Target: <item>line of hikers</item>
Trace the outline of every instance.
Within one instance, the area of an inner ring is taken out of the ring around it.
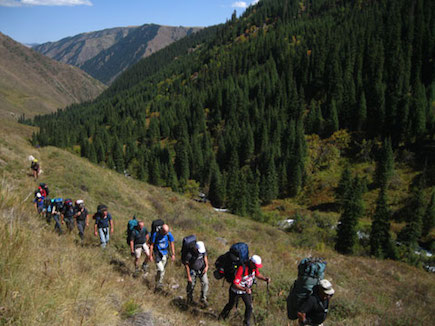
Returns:
[[[323,278],[326,266],[326,262],[321,259],[306,258],[301,261],[298,267],[298,278],[295,282],[287,299],[287,310],[288,318],[294,320],[298,319],[300,325],[322,325],[328,313],[329,301],[334,293],[331,283]],[[252,288],[257,279],[264,281],[269,285],[271,279],[261,274],[259,270],[263,267],[261,257],[257,255],[249,256],[249,249],[246,243],[241,242],[232,245],[229,251],[217,258],[213,274],[216,279],[224,279],[231,284],[229,288],[229,300],[219,315],[219,319],[227,319],[233,307],[241,298],[245,304],[244,325],[251,325],[251,318],[253,313]],[[155,292],[162,291],[166,266],[169,259],[175,261],[175,250],[174,237],[170,231],[169,226],[159,219],[152,222],[150,234],[146,228],[144,222],[133,217],[127,224],[127,244],[134,259],[135,277],[139,275],[142,269],[144,276],[148,275],[148,266],[150,262],[154,262],[156,267]],[[73,200],[60,198],[48,199],[49,191],[47,184],[41,183],[35,193],[34,203],[39,214],[45,214],[48,222],[53,218],[55,222],[55,231],[62,235],[62,225],[65,223],[69,232],[73,230],[75,223],[79,232],[79,237],[83,241],[85,229],[89,224],[88,211],[85,207],[83,200]],[[198,278],[201,283],[201,291],[200,304],[204,307],[208,306],[207,298],[209,286],[209,282],[207,274],[209,267],[207,252],[203,241],[197,241],[196,236],[190,235],[182,240],[181,261],[185,268],[187,283],[186,289],[188,305],[194,303],[193,294]],[[98,205],[97,212],[92,216],[95,220],[94,229],[94,236],[99,235],[101,247],[105,248],[109,241],[109,236],[114,230],[113,220],[106,205]],[[143,252],[145,257],[142,264],[139,263]]]

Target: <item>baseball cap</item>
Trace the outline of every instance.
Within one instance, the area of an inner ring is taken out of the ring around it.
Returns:
[[[257,268],[262,268],[262,266],[263,268],[262,261],[261,257],[257,255],[253,255],[250,260],[255,264]]]
[[[198,251],[198,252],[202,254],[206,252],[205,246],[203,242],[201,241],[197,241],[196,243],[196,247]]]

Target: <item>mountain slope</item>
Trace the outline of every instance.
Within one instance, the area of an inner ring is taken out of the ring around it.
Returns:
[[[327,323],[332,326],[399,325],[431,325],[434,311],[435,289],[435,276],[403,263],[340,255],[324,247],[304,249],[294,246],[304,235],[283,232],[272,226],[258,223],[246,218],[215,212],[210,206],[194,202],[168,190],[137,181],[93,164],[67,151],[52,147],[34,148],[28,142],[33,129],[0,120],[0,167],[5,169],[0,187],[0,253],[2,257],[0,285],[0,320],[6,324],[23,325],[49,324],[92,325],[134,325],[127,313],[138,314],[134,306],[151,313],[156,325],[241,325],[243,316],[233,311],[229,322],[223,323],[194,309],[186,309],[176,304],[181,296],[185,297],[185,271],[179,262],[182,237],[193,233],[206,244],[211,265],[234,242],[244,241],[249,244],[251,253],[261,255],[264,264],[263,273],[272,278],[269,298],[263,281],[254,288],[254,310],[258,326],[287,325],[285,302],[289,289],[297,275],[297,263],[301,258],[311,255],[324,257],[328,263],[325,276],[333,282],[336,292],[331,302]],[[83,199],[92,213],[100,202],[107,204],[114,218],[115,230],[108,248],[102,253],[90,227],[86,230],[84,247],[76,245],[77,231],[61,237],[54,235],[53,227],[34,214],[30,196],[37,184],[27,175],[28,167],[27,156],[31,154],[39,158],[44,171],[39,182],[47,182],[53,196]],[[155,267],[151,267],[149,276],[144,279],[132,277],[133,260],[125,243],[125,228],[128,220],[133,214],[144,220],[147,227],[159,216],[169,223],[176,240],[177,263],[168,265],[165,281],[168,296],[153,294]],[[228,298],[228,285],[214,279],[210,270],[210,313],[219,313]],[[195,297],[199,296],[198,284]]]
[[[61,63],[46,57],[22,45],[8,37],[0,33],[0,115],[17,118],[17,116],[25,113],[29,117],[39,114],[48,113],[71,104],[91,100],[96,97],[105,89],[104,85],[79,69],[75,67]]]
[[[82,34],[55,42],[48,43],[37,46],[35,50],[59,61],[65,62],[79,67],[95,78],[109,85],[123,71],[143,58],[186,36],[199,30],[201,28],[178,27],[162,26],[151,24],[146,24],[138,27],[117,28]]]
[[[58,61],[79,67],[97,55],[102,51],[107,49],[125,37],[137,28],[135,25],[130,27],[121,27],[86,33],[79,34],[74,36],[65,38],[55,42],[50,42],[38,45],[32,48],[36,51]]]

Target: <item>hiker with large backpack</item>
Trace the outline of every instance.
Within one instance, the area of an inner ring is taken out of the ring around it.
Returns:
[[[32,161],[31,166],[32,174],[35,180],[37,180],[39,176],[40,172],[40,166],[37,159],[35,157]]]
[[[61,217],[61,213],[63,210],[63,199],[58,197],[53,199],[52,198],[51,216],[54,219],[55,223],[55,232],[57,232],[60,236],[63,232],[61,226],[61,220],[60,222]],[[51,219],[50,218],[50,222],[47,218],[47,222],[50,223]]]
[[[76,221],[77,228],[79,232],[78,234],[82,242],[83,242],[84,238],[84,232],[86,227],[89,226],[88,217],[88,210],[85,208],[84,201],[80,199],[75,201],[75,212],[74,217]]]
[[[270,283],[271,279],[262,275],[259,271],[262,266],[262,261],[260,256],[254,255],[248,260],[249,254],[248,246],[244,243],[237,243],[230,248],[230,251],[218,258],[215,265],[217,269],[214,274],[217,279],[225,277],[225,279],[231,283],[229,290],[229,300],[219,316],[219,319],[226,319],[239,298],[241,298],[245,304],[244,325],[249,326],[253,309],[252,302],[252,288],[256,278]]]
[[[185,267],[187,279],[187,303],[193,303],[193,294],[197,278],[199,278],[201,282],[201,296],[200,301],[202,305],[207,306],[207,298],[209,283],[207,273],[209,267],[207,254],[204,242],[200,241],[196,241],[196,236],[193,235],[183,238],[183,242],[181,254],[181,260]]]
[[[97,208],[97,213],[94,214],[95,223],[94,230],[94,234],[95,236],[99,235],[100,239],[101,247],[104,249],[109,241],[111,232],[113,234],[114,230],[113,220],[108,210],[107,206],[103,205],[99,205]],[[109,234],[109,227],[111,229]]]
[[[63,210],[61,216],[61,224],[67,223],[66,224],[69,233],[70,232],[72,231],[74,227],[74,223],[75,209],[73,203],[71,199],[66,199],[64,203]]]
[[[169,226],[167,224],[163,224],[159,229],[160,230],[153,233],[150,242],[150,253],[151,251],[150,260],[155,261],[157,270],[156,277],[156,291],[162,290],[163,286],[163,280],[165,272],[165,268],[167,263],[169,253],[168,251],[170,247],[171,253],[171,257],[172,261],[175,261],[175,253],[174,238],[169,230]]]
[[[308,257],[301,260],[298,266],[298,276],[293,285],[287,298],[287,314],[289,319],[294,320],[299,319],[299,312],[301,312],[301,307],[315,291],[316,287],[320,284],[323,279],[327,263],[321,258]]]
[[[128,237],[130,249],[131,251],[131,255],[135,257],[135,275],[139,274],[139,260],[141,255],[144,251],[145,255],[144,261],[142,265],[142,269],[145,274],[148,270],[148,261],[150,258],[150,250],[148,246],[149,236],[148,232],[144,225],[144,221],[139,221],[137,225],[133,229],[130,233],[129,237]]]
[[[322,326],[325,319],[326,319],[329,307],[329,302],[335,291],[332,287],[332,285],[327,279],[323,279],[313,288],[313,292],[306,300],[298,310],[299,325]]]

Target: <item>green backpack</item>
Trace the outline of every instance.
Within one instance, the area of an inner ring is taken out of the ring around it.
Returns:
[[[297,313],[302,305],[308,297],[312,294],[314,286],[318,285],[323,278],[327,263],[321,258],[312,258],[311,257],[302,259],[298,266],[298,276],[293,285],[287,298],[287,307],[288,319],[295,320],[298,318]]]

